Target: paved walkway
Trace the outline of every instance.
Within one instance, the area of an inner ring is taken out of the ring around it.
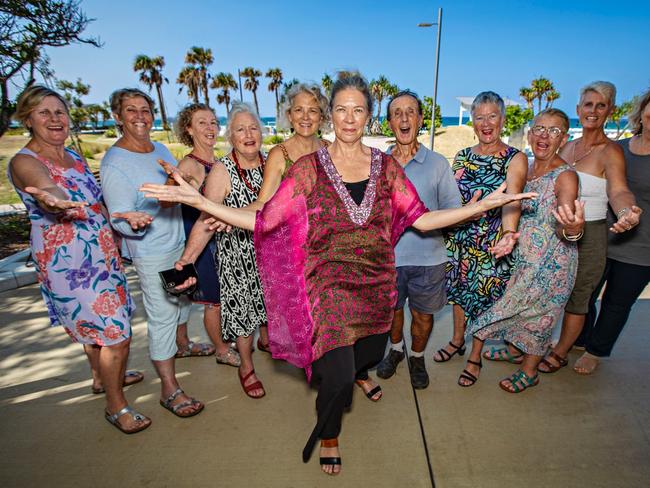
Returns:
[[[126,390],[130,402],[152,418],[154,424],[145,432],[131,436],[122,435],[102,418],[103,397],[91,394],[88,368],[80,346],[71,343],[61,329],[49,328],[45,309],[36,284],[0,293],[0,454],[0,478],[3,487],[194,487],[198,486],[241,487],[430,487],[429,469],[415,399],[404,363],[394,378],[382,382],[385,397],[375,405],[356,392],[352,411],[345,417],[342,437],[343,473],[334,479],[320,473],[316,453],[308,464],[301,463],[300,452],[315,419],[314,393],[306,385],[301,372],[260,352],[255,353],[256,368],[267,389],[267,397],[256,401],[243,396],[234,368],[215,364],[213,357],[178,360],[177,369],[184,389],[206,402],[206,411],[192,419],[177,419],[158,405],[159,386],[146,353],[146,328],[139,290],[133,285],[138,306],[130,366],[145,371],[145,381]],[[457,358],[443,365],[432,363],[432,351],[447,341],[451,324],[449,308],[437,315],[435,332],[426,355],[432,386],[416,394],[436,487],[646,487],[650,478],[650,382],[648,378],[650,339],[647,326],[650,300],[639,301],[612,359],[605,362],[593,377],[579,377],[569,367],[552,376],[544,376],[539,386],[518,396],[502,392],[496,383],[514,368],[507,364],[486,364],[479,382],[474,388],[460,389],[455,382],[464,362]],[[193,337],[203,337],[200,309],[196,307],[189,327]]]

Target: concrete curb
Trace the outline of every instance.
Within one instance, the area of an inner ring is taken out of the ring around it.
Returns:
[[[36,271],[33,262],[31,262],[31,249],[26,249],[0,260],[0,292],[14,289],[38,282]]]

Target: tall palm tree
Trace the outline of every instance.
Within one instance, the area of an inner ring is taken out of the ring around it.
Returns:
[[[535,92],[535,97],[538,102],[538,112],[541,111],[542,100],[546,95],[546,94],[554,89],[553,83],[549,80],[543,77],[540,77],[532,80],[531,85],[532,90]]]
[[[327,97],[329,97],[331,93],[331,90],[333,82],[332,78],[326,73],[322,76],[321,84],[325,92]]]
[[[163,127],[164,130],[169,130],[169,126],[164,103],[162,89],[163,82],[168,83],[168,79],[162,75],[162,70],[165,65],[164,57],[160,56],[151,58],[143,54],[139,54],[134,60],[133,69],[136,72],[140,72],[140,82],[148,86],[150,92],[155,85],[157,93]]]
[[[265,76],[271,80],[268,86],[268,90],[274,92],[275,96],[276,104],[276,125],[279,119],[280,105],[279,95],[278,91],[282,86],[283,76],[282,71],[278,68],[272,68],[266,72]]]
[[[536,95],[533,89],[529,87],[522,87],[520,90],[520,96],[525,100],[527,104],[527,108],[531,109],[532,111],[535,98],[536,100]]]
[[[203,94],[205,104],[209,106],[208,81],[210,76],[208,73],[208,66],[212,64],[214,60],[212,52],[210,48],[206,49],[200,47],[194,46],[186,53],[185,62],[190,65],[194,65],[197,69],[199,73],[199,88]]]
[[[546,93],[546,104],[545,108],[549,108],[553,106],[554,101],[558,99],[560,96],[559,92],[558,92],[554,89],[553,89]]]
[[[247,79],[244,82],[244,89],[248,90],[252,92],[257,113],[259,114],[259,107],[256,92],[259,86],[259,82],[258,78],[263,74],[258,70],[252,67],[247,67],[241,70],[241,76]]]
[[[226,105],[227,115],[230,111],[230,100],[231,102],[230,90],[237,90],[239,86],[231,73],[220,72],[213,76],[210,87],[214,89],[220,89],[221,93],[217,95],[217,103]]]
[[[200,71],[194,66],[185,66],[179,74],[176,82],[181,85],[179,93],[183,91],[183,86],[187,88],[188,96],[192,99],[194,103],[199,103],[200,77]]]
[[[384,99],[398,92],[398,89],[396,85],[390,83],[388,79],[382,75],[376,80],[371,81],[369,86],[371,94],[377,103],[377,113],[374,118],[375,122],[379,120],[381,113],[381,106]]]

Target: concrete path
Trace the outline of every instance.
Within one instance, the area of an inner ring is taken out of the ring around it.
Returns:
[[[147,358],[146,328],[140,294],[129,272],[138,307],[129,367],[145,371],[145,381],[126,390],[130,403],[154,420],[149,430],[129,437],[121,434],[103,419],[103,396],[91,395],[88,367],[80,346],[72,343],[59,328],[50,328],[37,284],[0,293],[0,478],[3,487],[258,487],[430,487],[431,482],[415,399],[404,363],[394,378],[382,382],[385,397],[375,405],[356,391],[352,411],[345,416],[342,437],[343,473],[334,479],[320,473],[316,452],[308,464],[301,463],[301,449],[315,421],[314,392],[308,388],[301,372],[258,351],[254,355],[256,369],[268,392],[263,400],[251,400],[242,393],[234,368],[215,364],[214,358],[193,358],[176,361],[181,384],[189,393],[206,402],[206,411],[191,419],[177,419],[158,405],[159,383]],[[478,384],[465,390],[455,385],[464,362],[458,357],[445,364],[432,363],[432,351],[448,341],[451,320],[449,308],[437,315],[435,331],[426,354],[432,386],[416,394],[436,487],[646,487],[650,478],[650,381],[645,373],[650,369],[648,321],[650,301],[639,301],[613,357],[604,363],[593,377],[580,377],[567,367],[554,375],[543,377],[539,386],[516,396],[500,391],[496,382],[514,369],[510,364],[486,364]],[[195,307],[190,324],[191,336],[203,338],[200,307]]]

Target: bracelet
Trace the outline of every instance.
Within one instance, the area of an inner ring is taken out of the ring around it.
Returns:
[[[564,238],[568,241],[575,242],[579,240],[583,237],[584,233],[584,231],[580,231],[578,234],[574,235],[566,235],[564,227],[562,230],[562,234]]]
[[[628,207],[626,207],[620,210],[616,213],[617,219],[619,219],[630,210]]]
[[[503,231],[502,232],[501,237],[503,237],[508,234],[510,233],[514,233],[514,231],[512,230],[505,230]]]

